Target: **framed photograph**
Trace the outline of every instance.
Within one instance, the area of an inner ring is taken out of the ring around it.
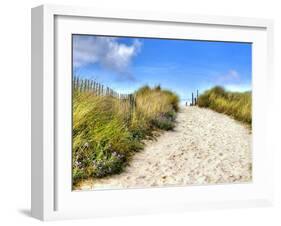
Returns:
[[[273,81],[272,65],[273,59],[273,22],[269,20],[248,18],[170,14],[147,12],[126,12],[62,6],[44,5],[32,9],[32,216],[44,220],[138,214],[192,210],[199,209],[265,206],[272,204],[272,151],[268,134],[271,124],[269,119],[272,101],[270,97]]]

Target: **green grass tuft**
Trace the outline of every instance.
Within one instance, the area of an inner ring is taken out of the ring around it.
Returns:
[[[116,98],[108,96],[96,96],[92,93],[74,91],[73,102],[73,181],[74,185],[83,179],[104,177],[113,174],[120,173],[135,152],[143,148],[143,140],[152,135],[154,130],[168,130],[173,129],[176,113],[179,108],[179,99],[172,91],[164,90],[159,86],[152,88],[145,86],[135,92],[136,100],[136,105],[133,110],[128,100],[120,100]]]
[[[235,119],[248,124],[251,125],[252,121],[252,113],[251,109],[252,103],[252,96],[250,91],[246,92],[230,92],[223,89],[222,87],[217,86],[213,88],[200,95],[198,99],[198,103],[199,107],[204,107],[209,108],[215,111],[229,115]]]

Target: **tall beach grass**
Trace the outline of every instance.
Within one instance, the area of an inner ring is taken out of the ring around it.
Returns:
[[[215,111],[229,115],[235,119],[248,124],[251,125],[252,121],[252,95],[251,91],[245,92],[230,92],[221,87],[218,86],[206,91],[201,95],[200,95],[198,99],[198,103],[199,107],[204,107],[209,108]]]
[[[163,90],[160,86],[153,88],[145,86],[134,92],[136,102],[133,108],[128,100],[121,100],[117,98],[109,96],[97,96],[90,92],[82,92],[74,91],[73,100],[73,161],[72,165],[73,171],[73,185],[84,179],[104,177],[113,174],[120,173],[126,165],[134,153],[143,148],[143,140],[153,136],[153,131],[158,130],[173,130],[175,117],[178,110],[179,99],[177,95],[168,90]]]

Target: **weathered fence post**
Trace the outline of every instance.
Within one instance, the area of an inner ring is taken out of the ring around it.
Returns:
[[[87,91],[87,86],[88,80],[86,78],[84,85],[84,91]]]
[[[101,84],[97,83],[97,93],[96,91],[98,97],[100,94],[100,85]]]
[[[93,91],[96,96],[96,82],[94,81],[93,87]]]
[[[84,91],[88,92],[89,84],[89,80],[86,80],[86,90]]]
[[[84,89],[83,91],[86,92],[87,90],[87,86],[88,80],[86,79],[85,78]]]
[[[91,79],[90,87],[90,91],[93,92],[93,81]]]
[[[84,80],[81,80],[80,87],[80,92],[84,91],[83,90]]]

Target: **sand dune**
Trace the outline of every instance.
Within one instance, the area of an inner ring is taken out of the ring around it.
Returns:
[[[123,173],[116,175],[100,179],[92,179],[84,181],[80,185],[80,190],[123,188],[136,188],[169,185],[188,185],[249,182],[251,179],[252,163],[251,158],[251,132],[246,126],[225,115],[217,113],[211,110],[195,107],[185,107],[178,113],[176,125],[174,131],[163,132],[156,140],[146,142],[145,149],[135,154],[132,160]]]

